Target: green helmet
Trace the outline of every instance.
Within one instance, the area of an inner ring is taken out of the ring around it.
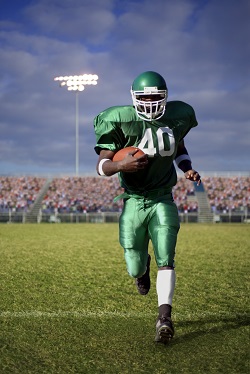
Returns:
[[[135,107],[138,116],[144,120],[150,121],[152,120],[156,120],[162,117],[165,111],[166,103],[167,102],[168,90],[164,78],[159,74],[150,70],[139,75],[134,81],[131,88],[131,93],[134,107]]]

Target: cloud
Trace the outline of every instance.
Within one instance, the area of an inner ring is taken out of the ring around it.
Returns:
[[[95,173],[96,156],[93,149],[95,142],[92,119],[102,110],[113,105],[131,104],[130,87],[133,79],[144,70],[156,70],[166,78],[169,90],[169,100],[182,100],[191,104],[196,111],[199,126],[191,131],[187,138],[190,153],[202,170],[225,169],[249,170],[249,145],[250,141],[248,119],[250,114],[249,105],[249,51],[246,47],[249,9],[248,1],[238,2],[236,8],[234,0],[210,1],[183,0],[176,2],[165,0],[136,0],[124,1],[74,0],[36,0],[0,17],[1,30],[0,35],[1,50],[0,69],[0,131],[1,135],[0,154],[0,170],[18,171],[67,172],[74,171],[75,145],[75,95],[59,87],[54,80],[54,76],[87,73],[99,74],[99,84],[94,87],[86,87],[85,91],[79,94],[80,134],[80,172]]]
[[[71,0],[57,1],[42,0],[29,6],[25,10],[25,15],[35,28],[44,34],[49,35],[53,37],[66,38],[66,40],[78,39],[83,42],[97,44],[105,40],[105,39],[110,32],[115,21],[115,17],[112,12],[112,1],[101,2],[96,0],[86,1]]]

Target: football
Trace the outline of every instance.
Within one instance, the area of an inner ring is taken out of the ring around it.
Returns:
[[[124,159],[127,155],[128,153],[132,152],[137,149],[137,151],[133,156],[133,157],[138,158],[144,155],[145,153],[141,150],[135,147],[131,146],[122,149],[115,153],[114,157],[113,157],[112,161],[120,161]]]

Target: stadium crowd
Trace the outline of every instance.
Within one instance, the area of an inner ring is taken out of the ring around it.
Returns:
[[[28,177],[6,177],[0,176],[0,212],[5,213],[8,213],[10,209],[13,212],[24,212],[28,211],[29,207],[33,204],[46,180],[46,178]]]
[[[234,177],[230,178],[214,177],[205,177],[203,181],[204,186],[207,192],[211,207],[214,212],[224,213],[241,211],[245,211],[246,208],[250,211],[250,177]]]
[[[63,178],[54,178],[43,201],[42,210],[45,213],[80,213],[108,211],[119,211],[121,206],[121,202],[114,203],[113,199],[116,195],[120,194],[124,191],[120,188],[118,178],[83,177],[67,177]]]
[[[43,199],[42,206],[42,212],[47,214],[62,213],[112,212],[121,211],[123,203],[121,199],[114,203],[113,198],[123,192],[117,176],[109,178],[87,176],[85,177],[65,177],[53,179],[47,192]],[[204,177],[202,180],[209,199],[212,211],[216,213],[241,212],[246,210],[250,211],[250,177]],[[45,178],[37,177],[0,177],[0,212],[25,212],[31,207],[39,193],[46,180]],[[183,177],[179,177],[177,185],[173,189],[174,198],[180,213],[198,212],[198,203],[195,196],[194,184]]]

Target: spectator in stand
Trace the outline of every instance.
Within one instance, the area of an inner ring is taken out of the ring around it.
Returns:
[[[52,214],[58,211],[58,213],[79,213],[83,214],[88,212],[103,211],[112,211],[119,212],[122,208],[122,201],[113,202],[113,198],[117,195],[123,192],[119,185],[119,181],[117,177],[102,179],[98,177],[68,177],[54,179],[43,202],[42,209],[42,213]],[[243,212],[250,210],[250,177],[204,177],[203,182],[209,198],[212,211],[216,213]],[[0,177],[0,212],[4,213],[15,212],[26,212],[33,204],[39,192],[46,180],[45,178],[27,177]],[[194,193],[192,186],[186,179],[181,177],[173,190],[174,198],[177,206],[180,213],[184,213],[184,204],[187,212],[197,212],[198,208],[197,201],[190,198]]]
[[[29,207],[33,204],[41,188],[45,182],[45,178],[27,177],[23,177],[19,178],[15,177],[0,177],[0,208],[2,212],[7,212],[11,211],[15,213],[16,212],[20,212],[27,211]]]

